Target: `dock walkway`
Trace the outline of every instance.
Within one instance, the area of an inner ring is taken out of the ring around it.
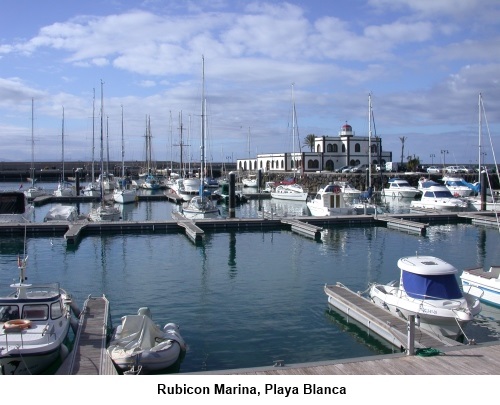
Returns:
[[[73,349],[63,363],[56,373],[56,375],[116,375],[118,373],[109,356],[106,350],[108,330],[110,327],[109,322],[109,302],[105,296],[99,297],[93,297],[89,296],[85,302],[84,307],[81,313]]]
[[[359,294],[347,288],[338,282],[336,285],[325,285],[324,290],[328,298],[328,303],[333,306],[336,310],[340,311],[369,329],[396,347],[400,347],[402,351],[408,349],[408,324],[406,320],[395,316],[387,310],[373,303]],[[461,343],[441,336],[432,335],[422,330],[415,328],[415,337],[414,346],[417,348],[439,348],[447,346],[453,346],[462,345]]]
[[[410,356],[400,353],[330,361],[274,366],[195,373],[190,374],[233,375],[391,375],[498,375],[500,368],[500,346],[499,341],[477,345],[466,345],[442,348],[437,356]]]

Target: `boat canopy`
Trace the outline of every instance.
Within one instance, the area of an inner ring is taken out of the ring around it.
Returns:
[[[462,298],[462,293],[458,283],[454,274],[433,275],[433,276],[417,274],[404,271],[402,273],[402,284],[406,292],[409,297],[417,299],[438,300],[449,299],[449,300]]]

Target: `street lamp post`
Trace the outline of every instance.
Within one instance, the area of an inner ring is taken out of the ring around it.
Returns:
[[[435,154],[430,154],[431,160],[431,165],[433,165],[433,160],[435,156]]]
[[[443,168],[445,168],[446,167],[445,162],[445,158],[446,154],[450,153],[447,151],[449,150],[441,150],[441,154],[443,155]]]

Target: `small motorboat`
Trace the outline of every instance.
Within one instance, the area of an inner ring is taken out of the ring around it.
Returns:
[[[475,296],[485,302],[496,306],[500,306],[500,266],[491,266],[488,272],[481,268],[467,269],[462,272],[461,278],[463,289],[470,294]]]
[[[389,179],[389,186],[381,190],[381,195],[385,197],[400,198],[413,198],[422,193],[415,187],[411,186],[407,180],[397,178]]]
[[[131,370],[135,370],[140,369],[142,373],[150,373],[166,369],[175,364],[186,349],[186,345],[179,331],[179,326],[173,323],[168,323],[162,328],[153,322],[150,311],[148,307],[139,308],[137,315],[131,315],[123,316],[121,320],[121,324],[117,327],[108,346],[107,351],[116,367],[122,372],[127,373]]]
[[[10,285],[14,290],[11,295],[0,297],[0,375],[37,374],[42,374],[59,361],[63,360],[68,354],[67,340],[70,326],[76,331],[77,321],[71,316],[72,311],[79,314],[69,294],[60,288],[58,283],[48,284],[26,284],[26,268],[28,256],[24,258],[18,257],[18,266],[20,274],[18,282]]]
[[[446,186],[437,184],[433,184],[429,181],[422,184],[421,189],[423,193],[420,200],[413,200],[410,204],[410,209],[430,209],[442,211],[447,211],[460,212],[468,210],[468,203],[460,198],[454,196]]]
[[[410,314],[418,317],[421,328],[435,335],[440,335],[457,340],[461,340],[464,333],[464,328],[481,310],[481,305],[478,298],[461,290],[456,277],[457,269],[450,264],[434,256],[413,256],[400,258],[397,263],[400,270],[400,277],[399,282],[395,281],[388,284],[371,284],[369,291],[369,297],[376,304],[388,310],[397,316],[407,319]]]
[[[306,203],[307,206],[312,216],[348,215],[353,213],[353,209],[348,206],[342,195],[342,192],[340,186],[331,183],[319,190],[314,198]]]

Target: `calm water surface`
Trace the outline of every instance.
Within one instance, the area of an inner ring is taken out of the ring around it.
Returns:
[[[155,321],[162,325],[168,322],[178,323],[189,348],[177,372],[191,372],[272,365],[276,359],[284,360],[287,364],[349,358],[391,352],[391,348],[329,309],[323,287],[325,283],[341,282],[355,291],[365,291],[370,281],[388,282],[399,277],[396,261],[402,256],[416,254],[436,255],[460,268],[500,264],[500,234],[497,229],[462,224],[430,226],[425,237],[380,227],[346,227],[325,229],[320,242],[286,231],[206,233],[204,243],[196,245],[182,234],[166,234],[154,233],[94,236],[85,236],[76,247],[68,248],[63,238],[59,236],[27,239],[27,250],[29,255],[28,276],[31,282],[60,282],[61,286],[73,294],[76,302],[82,305],[88,295],[98,296],[105,294],[110,302],[113,325],[118,325],[123,315],[136,313],[139,307],[149,306]],[[1,236],[0,241],[0,286],[5,287],[17,276],[16,256],[23,251],[23,239]],[[482,315],[466,329],[466,336],[479,342],[498,340],[500,328],[499,310],[485,305]],[[259,215],[259,209],[271,209],[280,214],[307,215],[307,207],[303,204],[265,200],[250,202],[238,208],[235,216],[250,217]],[[172,204],[164,202],[140,202],[123,208],[123,218],[133,220],[156,219],[171,219]],[[49,206],[36,208],[34,221],[42,221]],[[81,213],[88,212],[89,204],[81,204]]]

